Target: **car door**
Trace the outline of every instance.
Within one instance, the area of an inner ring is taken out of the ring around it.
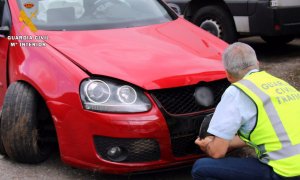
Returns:
[[[9,30],[11,22],[9,7],[7,1],[8,0],[0,0],[0,109],[1,109],[3,102],[5,94],[7,87],[7,64],[9,45],[9,41],[7,37],[9,34]]]

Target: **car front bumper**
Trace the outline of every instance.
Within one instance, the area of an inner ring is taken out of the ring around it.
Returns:
[[[154,102],[153,107],[149,112],[133,114],[114,114],[93,112],[84,110],[80,107],[74,107],[74,105],[70,105],[57,102],[46,102],[51,111],[57,133],[61,157],[64,162],[72,166],[108,173],[117,174],[122,174],[166,168],[179,165],[190,164],[202,154],[191,154],[178,157],[174,156],[172,150],[172,146],[170,138],[169,127],[165,118]],[[134,153],[129,153],[130,158],[123,162],[114,162],[107,158],[105,154],[111,146],[120,146],[125,147],[127,151],[134,151]],[[144,155],[149,157],[140,158]]]

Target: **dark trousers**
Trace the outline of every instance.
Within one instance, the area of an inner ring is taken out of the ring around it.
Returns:
[[[204,158],[197,160],[193,166],[192,172],[192,176],[194,180],[211,180],[215,179],[220,180],[282,180],[282,178],[275,173],[271,167],[265,164],[261,163],[258,159],[252,158],[241,158],[227,157],[220,159]]]

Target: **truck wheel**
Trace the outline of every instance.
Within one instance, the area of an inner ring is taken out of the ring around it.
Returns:
[[[39,110],[43,108],[44,103],[40,103],[41,99],[39,95],[32,87],[27,84],[23,82],[17,82],[10,85],[7,91],[4,102],[2,112],[1,129],[3,144],[5,148],[7,155],[14,160],[23,163],[28,163],[32,164],[41,162],[48,158],[52,149],[50,144],[44,142],[44,132],[42,131],[40,119],[38,119]]]
[[[6,154],[3,144],[1,136],[1,118],[2,110],[0,110],[0,154],[2,155],[6,155]]]
[[[233,43],[233,42],[237,41],[237,33],[232,19],[229,13],[225,11],[222,7],[215,5],[209,5],[211,6],[206,6],[199,9],[192,19],[193,23],[197,25],[203,29],[208,31],[214,35],[229,43]]]
[[[261,36],[262,39],[266,42],[270,44],[279,45],[287,44],[288,43],[295,39],[295,36]]]

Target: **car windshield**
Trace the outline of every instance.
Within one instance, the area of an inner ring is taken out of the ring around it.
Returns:
[[[103,29],[122,28],[143,26],[168,22],[176,18],[174,14],[169,11],[161,1],[157,0],[18,0],[19,6],[26,15],[38,29],[49,30],[90,30]]]

